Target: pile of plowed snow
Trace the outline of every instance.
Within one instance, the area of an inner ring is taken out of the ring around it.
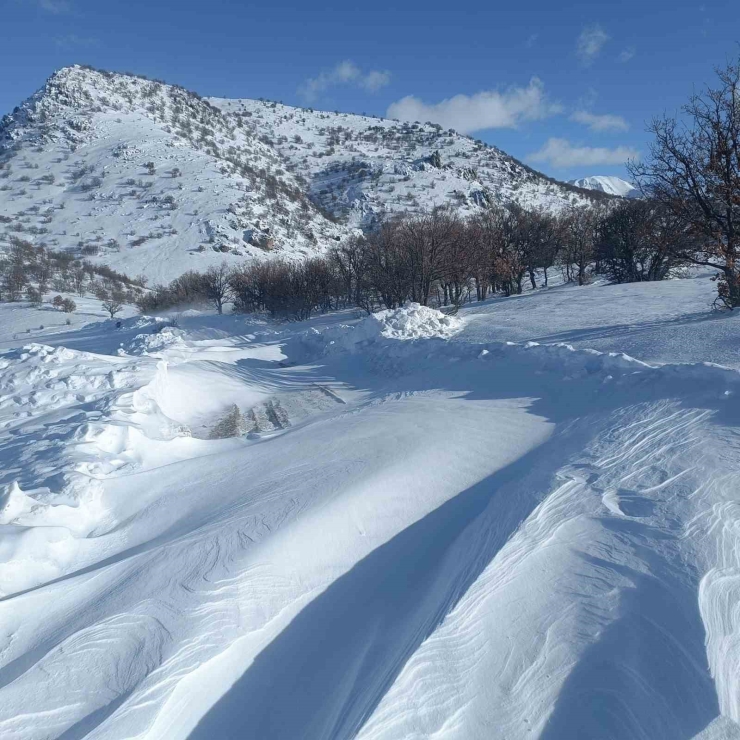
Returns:
[[[183,339],[184,332],[175,327],[158,323],[150,323],[151,329],[149,333],[143,333],[136,335],[127,348],[119,350],[119,354],[124,354],[150,356],[160,356],[165,350],[174,349],[184,350],[188,347]]]
[[[415,303],[409,303],[400,308],[384,310],[371,314],[355,324],[341,324],[321,330],[311,329],[303,339],[314,352],[318,348],[320,353],[339,351],[357,351],[375,343],[390,340],[448,339],[463,327],[463,321],[456,317],[446,315],[440,311]]]
[[[462,321],[455,317],[446,315],[439,311],[416,303],[410,303],[401,308],[381,311],[368,318],[366,322],[375,322],[378,326],[379,332],[383,337],[403,340],[429,338],[447,338],[459,330],[462,326]]]

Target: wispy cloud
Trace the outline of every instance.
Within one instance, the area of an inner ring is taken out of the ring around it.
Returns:
[[[578,38],[576,48],[576,52],[582,63],[587,66],[591,64],[598,56],[602,49],[610,38],[599,24],[594,24],[589,26],[584,27]]]
[[[562,106],[547,99],[542,81],[534,76],[526,87],[512,87],[503,91],[493,90],[480,92],[470,96],[462,94],[446,99],[434,104],[428,104],[413,96],[408,96],[390,105],[387,111],[388,117],[409,121],[436,122],[447,128],[453,128],[462,133],[467,133],[494,128],[515,128],[523,122],[542,119],[562,112]]]
[[[587,126],[593,131],[597,132],[610,131],[625,131],[629,129],[629,123],[622,117],[618,115],[608,114],[595,114],[585,110],[577,110],[571,114],[570,120]]]
[[[636,49],[633,47],[627,47],[626,49],[622,50],[618,56],[618,61],[621,63],[625,63],[630,61],[634,57],[636,53]]]
[[[391,76],[389,71],[373,70],[364,73],[353,61],[345,60],[336,65],[333,69],[320,73],[317,77],[309,78],[299,89],[299,93],[309,103],[319,98],[322,93],[335,86],[347,85],[362,89],[372,93],[377,91],[389,84]]]
[[[69,34],[67,35],[55,38],[55,44],[58,48],[67,50],[71,49],[88,48],[93,48],[99,46],[99,40],[93,37],[82,37],[75,34]]]
[[[66,0],[31,0],[32,3],[44,11],[56,15],[64,14],[70,12],[72,8],[71,4]]]
[[[531,48],[534,47],[539,38],[539,33],[533,33],[527,38],[526,45],[527,48]]]
[[[528,159],[533,162],[540,163],[546,163],[556,168],[584,167],[604,165],[622,165],[629,159],[639,160],[639,153],[636,149],[626,146],[619,146],[615,148],[576,146],[572,145],[568,140],[559,138],[550,138],[540,150],[529,155]]]
[[[372,70],[363,76],[360,76],[359,81],[359,85],[370,92],[375,92],[390,83],[391,76],[389,71],[385,71]]]

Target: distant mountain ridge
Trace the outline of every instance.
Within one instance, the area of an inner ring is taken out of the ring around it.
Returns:
[[[604,196],[547,178],[499,150],[435,124],[406,123],[350,114],[321,112],[262,101],[207,99],[178,86],[125,73],[112,73],[74,65],[55,72],[44,86],[0,122],[0,251],[15,236],[106,264],[130,275],[146,275],[151,282],[169,280],[189,269],[202,269],[222,261],[237,265],[254,258],[304,259],[393,214],[447,205],[466,216],[490,203],[514,201],[523,205],[556,211]]]
[[[574,186],[588,190],[599,191],[611,195],[630,198],[640,197],[640,192],[634,185],[620,178],[613,176],[591,176],[569,181]]]

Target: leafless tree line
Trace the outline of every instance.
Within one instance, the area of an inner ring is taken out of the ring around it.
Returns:
[[[522,293],[527,283],[532,289],[547,287],[553,267],[561,269],[564,279],[583,285],[598,271],[614,282],[661,280],[679,260],[672,248],[677,238],[675,218],[658,204],[635,200],[593,208],[578,207],[558,215],[513,205],[489,208],[466,220],[448,209],[438,208],[429,213],[392,219],[372,233],[347,240],[322,256],[298,263],[275,260],[251,263],[232,270],[224,264],[201,273],[192,271],[142,297],[140,308],[149,312],[208,300],[220,314],[228,302],[239,312],[269,312],[273,317],[296,320],[309,318],[312,314],[356,305],[370,312],[382,307],[395,308],[410,300],[425,305],[459,307],[463,302],[486,299],[497,292],[506,296]]]
[[[120,302],[134,303],[145,282],[144,278],[133,279],[104,265],[94,265],[88,261],[77,259],[69,252],[51,250],[13,236],[9,238],[8,245],[0,254],[0,301],[15,301],[26,300],[35,305],[41,304],[44,294],[50,291],[73,293],[81,297],[90,293],[103,300],[115,295]]]

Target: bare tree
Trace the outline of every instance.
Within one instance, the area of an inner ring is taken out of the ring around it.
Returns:
[[[25,296],[31,305],[35,307],[41,306],[43,302],[42,293],[35,287],[30,285],[26,287]]]
[[[384,223],[376,232],[368,235],[366,257],[367,261],[368,279],[370,286],[368,299],[362,307],[369,311],[372,310],[373,293],[378,299],[386,308],[392,309],[402,305],[411,296],[413,279],[410,261],[407,257],[402,236],[400,219]]]
[[[456,228],[456,223],[447,210],[442,208],[435,208],[430,213],[405,220],[401,227],[400,237],[403,241],[404,253],[406,257],[411,281],[411,300],[427,306],[434,282],[441,278],[444,267],[445,255]]]
[[[224,261],[220,266],[209,268],[202,276],[202,291],[203,295],[216,309],[220,316],[223,312],[223,305],[232,299],[232,290],[230,280],[230,270]]]
[[[740,60],[716,71],[719,84],[692,96],[683,110],[686,115],[686,122],[680,122],[674,117],[664,116],[653,121],[649,129],[655,138],[646,163],[630,163],[630,172],[643,191],[661,203],[675,215],[684,228],[684,237],[679,247],[682,257],[694,263],[719,269],[718,301],[730,309],[740,305],[740,265],[738,261],[740,246]]]
[[[574,277],[580,287],[590,281],[589,267],[593,261],[599,217],[595,209],[575,206],[570,211],[565,218],[565,227],[567,231],[566,242],[562,257],[568,278]],[[569,271],[574,267],[575,276]]]
[[[72,271],[71,276],[75,291],[82,298],[85,294],[85,286],[87,274],[83,266],[78,264]]]
[[[498,286],[502,289],[505,295],[518,294],[522,293],[522,283],[526,270],[528,237],[526,221],[527,215],[524,209],[514,204],[504,208],[495,208],[493,253],[493,264]]]
[[[472,245],[468,227],[462,220],[450,214],[450,229],[448,233],[442,258],[440,285],[442,290],[442,297],[440,302],[444,305],[452,304],[457,310],[467,298],[471,288],[471,278],[474,270],[475,252]]]
[[[500,223],[501,209],[488,208],[475,216],[468,223],[468,234],[473,253],[472,260],[472,270],[478,300],[486,300],[489,291],[494,292],[498,280],[496,273],[496,255],[499,251],[501,238],[500,229]]]
[[[102,308],[109,313],[111,319],[113,319],[116,313],[118,313],[124,308],[124,297],[121,292],[114,290],[109,293],[102,303]]]
[[[682,229],[674,215],[661,204],[649,200],[636,199],[626,201],[604,215],[599,224],[598,231],[597,256],[601,271],[613,282],[618,283],[662,280],[666,277],[670,269],[681,262],[674,247],[682,241]]]
[[[25,266],[22,263],[12,262],[7,266],[2,283],[3,292],[6,300],[13,301],[18,301],[28,283],[28,277]]]
[[[543,217],[545,219],[543,239],[540,246],[539,263],[539,267],[543,270],[544,286],[548,287],[548,270],[556,263],[564,248],[567,236],[566,222],[559,216],[545,214]]]
[[[362,307],[367,307],[371,312],[374,304],[369,288],[368,277],[367,245],[364,237],[352,237],[329,252],[328,258],[344,289],[346,304]],[[366,297],[370,299],[369,306],[366,306]]]

